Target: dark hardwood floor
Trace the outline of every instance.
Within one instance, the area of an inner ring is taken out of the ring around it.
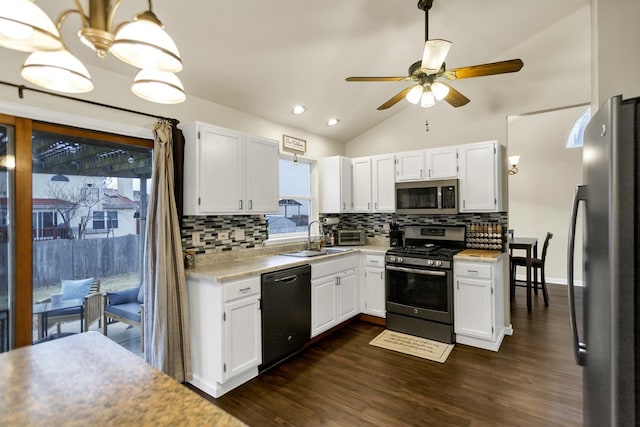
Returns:
[[[251,426],[314,426],[319,425],[342,426],[400,426],[404,425],[471,426],[577,426],[582,424],[581,369],[574,363],[571,347],[566,286],[549,285],[550,306],[545,309],[541,293],[533,298],[533,311],[527,314],[524,289],[519,288],[511,311],[514,334],[505,339],[498,353],[457,344],[444,365],[367,345],[381,331],[383,327],[357,321],[316,343],[305,351],[218,399],[209,398],[212,402]]]

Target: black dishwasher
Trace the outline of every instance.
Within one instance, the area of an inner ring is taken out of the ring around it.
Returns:
[[[270,367],[301,349],[309,341],[311,332],[311,265],[304,265],[274,272],[262,274],[261,288],[262,344],[262,364],[259,368],[261,371]]]

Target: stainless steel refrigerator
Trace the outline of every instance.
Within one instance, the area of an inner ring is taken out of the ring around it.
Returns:
[[[638,204],[640,187],[639,170],[640,98],[624,100],[617,95],[604,103],[590,121],[585,131],[583,153],[583,185],[577,187],[573,203],[568,250],[568,283],[574,352],[577,363],[583,367],[583,402],[584,426],[634,426],[640,424],[638,412],[638,338],[639,315],[638,275],[639,255]],[[575,306],[574,263],[576,220],[581,213],[584,219],[583,236],[583,304],[581,310]]]

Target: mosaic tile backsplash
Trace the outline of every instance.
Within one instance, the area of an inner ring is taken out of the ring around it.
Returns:
[[[212,254],[225,251],[246,249],[262,246],[263,242],[268,239],[267,223],[264,215],[231,215],[227,216],[184,216],[182,224],[182,234],[181,238],[183,249],[195,249],[198,254]],[[407,225],[437,224],[454,225],[467,225],[467,232],[472,224],[483,224],[500,225],[502,229],[502,249],[506,241],[508,221],[508,213],[441,215],[400,215],[389,213],[327,214],[320,217],[336,217],[340,218],[340,223],[333,226],[325,226],[325,231],[339,229],[364,229],[367,237],[388,237],[388,224],[393,221],[397,222],[401,229]]]

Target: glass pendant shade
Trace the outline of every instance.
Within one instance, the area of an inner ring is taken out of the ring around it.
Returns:
[[[162,27],[160,22],[150,10],[137,16],[134,21],[125,23],[118,27],[115,34],[115,39],[110,51],[115,57],[129,64],[142,69],[153,69],[170,72],[178,72],[182,70],[182,62],[176,44]]]
[[[429,73],[437,73],[440,69],[452,44],[450,41],[439,39],[433,39],[425,41],[425,47],[421,65],[421,69],[425,70]]]
[[[178,77],[172,73],[159,71],[155,70],[143,69],[136,76],[133,85],[131,89],[134,94],[148,101],[165,104],[175,104],[183,102],[186,98],[183,86]]]
[[[413,104],[417,104],[419,103],[424,90],[423,86],[421,85],[416,85],[407,93],[405,97],[406,97],[407,101]]]
[[[423,93],[420,101],[420,105],[423,107],[427,108],[432,106],[435,105],[435,99],[433,93],[428,90]]]
[[[0,2],[0,46],[20,51],[29,52],[33,52],[37,50],[57,50],[63,48],[61,36],[56,26],[42,9],[36,5],[30,0],[15,0],[13,1],[4,1]]]
[[[65,49],[55,51],[37,51],[32,53],[26,60],[22,68],[21,74],[24,79],[34,84],[44,88],[60,92],[69,93],[85,93],[91,91],[94,87],[87,69],[78,59]]]
[[[431,86],[431,91],[432,91],[435,98],[435,99],[439,101],[442,100],[448,95],[449,91],[449,87],[446,85],[442,83],[438,82],[434,82]]]

